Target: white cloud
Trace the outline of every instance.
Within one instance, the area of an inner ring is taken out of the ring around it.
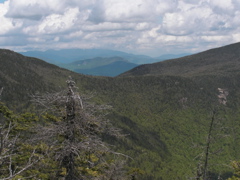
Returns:
[[[72,39],[70,38],[76,38],[80,37],[84,34],[83,31],[79,30],[81,31],[75,31],[71,33],[68,35],[67,34],[68,38]]]
[[[49,34],[56,34],[64,32],[70,30],[75,25],[78,20],[78,15],[79,13],[78,8],[71,8],[73,9],[68,9],[63,13],[65,14],[52,14],[48,16],[45,17],[41,22],[36,25],[30,26],[28,26],[22,30],[26,34],[34,35]]]
[[[172,12],[176,10],[178,6],[178,3],[180,3],[176,0],[168,0],[170,1],[162,0],[152,0],[152,7],[155,8],[156,8],[156,10],[157,14],[161,14],[161,15],[168,12]]]
[[[33,47],[37,49],[50,48],[88,47],[110,48],[114,48],[125,51],[154,52],[159,53],[172,50],[172,53],[180,51],[190,52],[188,50],[198,51],[217,45],[217,46],[239,41],[240,23],[239,19],[240,15],[240,0],[131,0],[71,0],[9,0],[0,4],[0,20],[1,24],[0,33],[0,37],[1,47],[11,45],[13,49],[26,48]]]
[[[13,30],[21,27],[22,23],[18,21],[11,19],[5,17],[5,15],[7,12],[9,7],[9,3],[7,2],[3,3],[0,3],[0,23],[1,21],[0,35],[8,34],[9,32]]]
[[[232,34],[233,38],[235,42],[240,42],[240,33],[236,33]]]
[[[201,37],[204,41],[211,42],[215,41],[220,42],[228,40],[230,38],[227,36],[201,36]]]
[[[104,23],[96,24],[88,24],[82,27],[83,31],[97,32],[98,31],[109,31],[124,30],[124,29],[127,30],[132,30],[134,29],[134,25],[132,23],[132,25],[128,23],[127,24],[123,23],[118,23],[102,22]]]
[[[155,20],[157,18],[156,16],[164,14],[166,12],[171,11],[177,7],[177,1],[173,0],[165,1],[167,0],[133,0],[135,1],[124,0],[118,1],[120,0],[99,0],[95,7],[92,9],[92,13],[90,16],[89,20],[94,21],[92,22],[99,23],[104,21],[111,22],[142,22]]]
[[[213,0],[209,1],[210,6],[218,13],[220,14],[225,13],[232,13],[232,12],[234,8],[234,4],[233,6],[232,0]]]
[[[65,5],[64,1],[54,0],[49,1],[45,0],[40,0],[42,1],[36,0],[30,0],[32,1],[26,0],[10,0],[10,4],[9,5],[10,7],[8,12],[6,15],[9,17],[16,18],[31,19],[35,20],[39,20],[43,17],[48,15],[52,13],[61,13],[63,9],[64,11]]]
[[[30,37],[26,39],[30,42],[38,43],[42,43],[47,42],[43,39],[38,37],[32,37],[34,38]]]
[[[38,33],[44,34],[59,33],[68,30],[73,27],[77,20],[78,12],[79,12],[77,8],[72,8],[74,9],[68,9],[63,15],[55,14],[50,15],[46,17],[38,27]]]

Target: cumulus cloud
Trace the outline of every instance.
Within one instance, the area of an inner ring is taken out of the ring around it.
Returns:
[[[209,3],[210,5],[216,13],[222,14],[225,13],[232,13],[234,9],[234,6],[232,0],[211,0]]]
[[[30,0],[32,1],[26,0],[10,0],[9,6],[10,6],[6,16],[12,18],[21,18],[26,19],[39,20],[43,17],[50,14],[55,13],[61,13],[64,8],[64,1],[54,0],[49,1],[43,0],[44,1],[34,0]]]
[[[0,35],[0,47],[7,47],[12,46],[12,49],[26,49],[30,48],[41,49],[56,48],[54,49],[75,47],[82,48],[113,48],[125,51],[142,52],[150,54],[154,52],[158,55],[162,53],[173,53],[206,50],[204,49],[240,41],[240,23],[239,19],[240,13],[240,0],[136,0],[132,1],[126,0],[50,0],[7,0],[3,3],[0,3],[0,20],[1,24]]]
[[[166,12],[167,12],[171,11],[177,7],[177,1],[173,0],[165,1],[167,0],[137,0],[133,1],[125,0],[120,1],[116,0],[99,0],[96,4],[91,13],[89,19],[91,21],[98,23],[105,21],[110,22],[141,22],[152,21],[154,20]]]
[[[20,27],[21,27],[22,23],[18,21],[14,21],[16,20],[6,18],[5,15],[7,12],[8,6],[9,8],[9,3],[7,2],[3,3],[0,3],[0,23],[1,21],[0,35],[4,35],[9,33],[11,31]]]
[[[77,20],[78,9],[76,8],[72,9],[68,9],[63,15],[55,14],[50,15],[46,17],[43,21],[38,27],[38,32],[43,34],[56,33],[62,32],[67,30],[73,27],[73,26]]]
[[[178,11],[171,13],[166,13],[164,16],[162,26],[162,31],[167,34],[170,34],[178,36],[179,35],[186,35],[194,33],[197,31],[206,31],[209,27],[209,21],[213,21],[211,20],[214,19],[212,10],[208,7],[191,6],[188,8],[184,8],[188,6],[184,4],[183,3],[180,7],[179,5],[179,11]]]

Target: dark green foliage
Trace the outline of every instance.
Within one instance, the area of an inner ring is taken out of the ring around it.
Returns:
[[[212,175],[217,178],[220,173],[225,178],[231,177],[233,170],[225,164],[229,165],[231,160],[236,160],[240,159],[239,148],[240,150],[240,85],[239,44],[235,44],[221,49],[217,49],[175,60],[171,60],[151,65],[137,67],[132,71],[122,76],[113,78],[101,77],[85,76],[61,69],[38,60],[26,60],[23,56],[21,61],[14,52],[7,52],[14,55],[8,55],[8,66],[15,63],[15,59],[19,59],[20,62],[29,62],[28,66],[24,64],[20,64],[22,70],[13,79],[23,76],[28,70],[24,69],[30,66],[32,71],[36,74],[34,82],[35,86],[30,86],[33,81],[27,78],[24,79],[29,86],[22,85],[25,89],[20,88],[12,81],[7,77],[11,77],[11,71],[6,71],[1,77],[1,81],[0,88],[5,87],[2,96],[2,100],[7,101],[9,105],[13,106],[26,103],[28,98],[26,94],[38,91],[53,91],[64,86],[65,80],[68,75],[71,75],[76,82],[80,92],[84,94],[89,93],[95,93],[93,100],[98,104],[109,104],[114,107],[108,116],[114,125],[123,129],[123,133],[128,135],[127,141],[117,140],[108,136],[104,137],[107,142],[113,142],[117,150],[131,156],[134,160],[129,160],[128,165],[134,168],[138,168],[142,171],[141,179],[162,179],[166,180],[179,179],[188,179],[196,176],[196,169],[201,159],[199,155],[203,153],[204,148],[211,118],[211,113],[214,108],[219,105],[218,98],[218,88],[224,88],[228,89],[227,104],[219,110],[217,118],[223,128],[220,132],[217,127],[213,134],[231,135],[226,138],[218,138],[214,143],[211,150],[222,149],[221,154],[212,156],[209,161],[209,170]],[[29,92],[27,86],[31,87],[33,92]],[[18,87],[18,93],[13,89]],[[19,98],[17,104],[15,98]],[[11,59],[12,56],[16,58]]]
[[[227,180],[239,180],[240,178],[240,165],[239,161],[232,161],[231,163],[232,167],[234,170],[234,176],[233,176]]]
[[[189,76],[196,76],[210,74],[215,75],[219,75],[231,73],[235,73],[239,72],[240,61],[240,53],[239,51],[240,47],[240,43],[230,45],[210,50],[196,54],[176,59],[151,64],[143,65],[137,67],[130,71],[123,74],[122,76],[151,75],[168,75]]]
[[[38,119],[34,114],[27,113],[23,114],[16,114],[9,110],[4,104],[0,103],[0,178],[4,180],[11,179],[19,179],[24,177],[35,178],[40,178],[44,177],[44,171],[40,171],[38,164],[44,157],[47,150],[45,145],[40,143],[35,145],[30,142],[34,127],[37,123]]]
[[[23,101],[29,105],[29,100],[31,95],[39,92],[39,93],[56,91],[60,89],[65,86],[65,80],[68,75],[73,74],[72,76],[75,77],[76,74],[70,72],[60,68],[54,65],[48,64],[41,60],[33,58],[28,58],[9,50],[0,50],[0,88],[4,87],[1,100],[8,103],[11,102],[11,104],[22,104]]]

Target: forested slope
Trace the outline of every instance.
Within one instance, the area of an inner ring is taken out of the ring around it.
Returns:
[[[84,94],[94,93],[94,101],[99,104],[110,104],[113,108],[108,117],[114,125],[123,129],[123,133],[128,135],[125,140],[116,141],[110,138],[105,139],[115,145],[115,149],[133,158],[128,163],[129,166],[141,169],[143,173],[140,179],[188,179],[196,176],[198,164],[203,164],[206,141],[212,116],[214,110],[217,112],[215,117],[214,130],[212,135],[215,139],[211,145],[211,152],[219,152],[211,155],[209,162],[209,170],[212,174],[213,179],[220,175],[225,178],[231,176],[232,170],[229,166],[231,160],[236,160],[240,158],[238,151],[240,142],[240,136],[238,132],[240,131],[240,113],[239,109],[240,103],[240,88],[239,73],[234,71],[235,65],[232,71],[218,74],[214,73],[197,73],[192,68],[191,73],[185,74],[176,70],[176,74],[181,74],[181,76],[174,76],[175,73],[166,73],[154,75],[154,73],[141,73],[143,76],[137,76],[130,74],[113,78],[86,76],[71,72],[46,63],[40,60],[26,57],[7,50],[0,50],[0,63],[1,77],[0,88],[4,87],[1,100],[5,102],[12,108],[30,102],[29,94],[51,92],[60,90],[65,86],[65,82],[70,74],[76,82],[80,92]],[[227,103],[225,106],[219,103],[218,95],[219,93],[218,88],[227,89],[228,93],[227,98]],[[176,69],[180,69],[186,64],[179,59],[165,62],[173,64]],[[208,69],[200,62],[194,59],[197,70],[200,63],[200,69]],[[238,59],[231,60],[237,64]],[[180,65],[176,64],[175,61],[179,61]],[[194,73],[194,77],[189,75]],[[156,72],[161,72],[156,69]]]
[[[122,76],[139,75],[165,75],[188,76],[210,75],[208,74],[215,75],[220,75],[226,73],[233,72],[238,72],[240,69],[240,43],[237,43],[217,48],[208,50],[204,52],[180,58],[151,64],[142,65],[135,68],[127,72],[122,74]]]

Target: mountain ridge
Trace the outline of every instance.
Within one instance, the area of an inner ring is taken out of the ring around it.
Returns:
[[[137,66],[136,64],[131,63],[123,61],[116,61],[109,64],[89,69],[75,69],[74,72],[85,74],[87,75],[102,76],[114,77],[117,76],[123,72],[131,69]]]
[[[118,75],[135,67],[139,65],[132,63],[131,63],[127,60],[121,57],[119,57],[115,56],[117,57],[112,57],[106,58],[98,57],[91,59],[82,60],[71,62],[73,63],[65,64],[59,64],[59,66],[73,71],[79,73],[89,75],[102,76],[106,76],[113,77]]]
[[[191,76],[209,74],[218,74],[230,72],[234,71],[238,71],[240,67],[240,43],[233,44],[222,47],[212,49],[199,53],[180,58],[168,60],[151,64],[141,65],[129,71],[122,74],[122,76],[135,75],[170,75]]]
[[[158,61],[156,59],[149,56],[143,55],[137,55],[123,52],[114,50],[100,49],[65,49],[61,50],[54,50],[40,51],[36,51],[18,52],[23,55],[27,56],[39,58],[44,60],[50,63],[58,64],[61,63],[71,63],[75,61],[90,59],[97,57],[109,57],[118,56],[123,58],[127,60],[132,63],[141,64],[145,62],[154,62]]]
[[[137,55],[123,52],[119,51],[102,49],[64,49],[62,50],[56,50],[38,51],[34,51],[20,52],[20,54],[31,57],[39,58],[48,62],[70,70],[91,75],[106,76],[116,76],[125,72],[129,70],[135,66],[134,64],[147,64],[161,61],[175,57],[181,57],[187,54],[170,54],[159,56],[161,57],[154,58],[144,55]],[[117,57],[122,58],[122,60],[127,61],[132,64],[127,64],[130,66],[125,65],[119,68],[115,67],[117,74],[112,71],[113,65],[107,69],[106,65],[106,59],[110,60]],[[83,61],[87,64],[91,64],[92,68],[97,68],[97,69],[88,70],[91,67],[85,66],[79,66],[79,68],[75,68],[73,64],[81,64]],[[99,67],[104,65],[105,67]],[[95,66],[99,66],[98,68]],[[98,58],[99,62],[97,60]]]

